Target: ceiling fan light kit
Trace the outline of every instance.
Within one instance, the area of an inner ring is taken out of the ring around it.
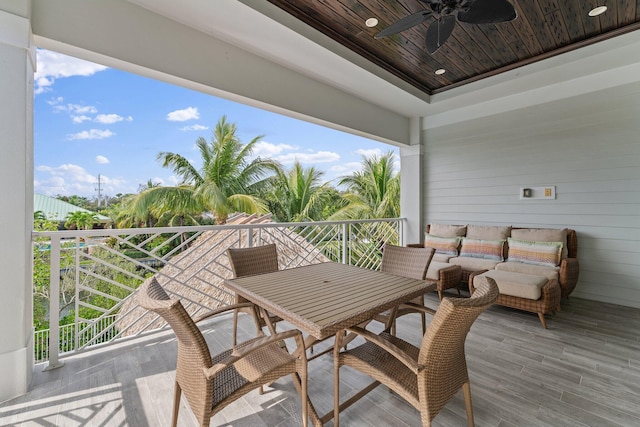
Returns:
[[[432,15],[435,19],[429,25],[425,37],[425,45],[428,53],[433,54],[447,41],[453,31],[456,21],[471,24],[493,24],[507,22],[516,19],[517,14],[512,4],[507,0],[420,0],[428,5],[428,9],[412,14],[397,21],[378,33],[374,37],[378,39],[401,32],[425,22]]]

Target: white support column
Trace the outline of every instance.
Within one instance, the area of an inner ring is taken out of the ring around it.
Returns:
[[[418,243],[422,241],[423,221],[422,206],[423,194],[423,166],[422,133],[422,118],[412,118],[410,121],[410,134],[411,146],[400,146],[401,174],[401,194],[400,199],[401,217],[408,219],[403,229],[403,244]]]
[[[29,17],[29,1],[0,2],[0,89],[0,192],[2,199],[0,210],[0,233],[3,243],[0,247],[0,298],[2,305],[0,312],[0,402],[23,394],[28,390],[33,368],[32,259],[31,232],[33,227],[33,75],[35,67],[35,53]]]

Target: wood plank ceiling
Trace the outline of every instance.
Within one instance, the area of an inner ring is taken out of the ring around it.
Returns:
[[[426,53],[424,38],[429,24],[435,20],[432,15],[423,23],[396,35],[376,40],[373,35],[405,16],[427,9],[427,3],[419,0],[268,0],[273,4],[393,74],[429,94],[433,94],[594,43],[640,29],[640,0],[510,0],[519,15],[513,22],[477,25],[456,22],[452,35],[442,47],[432,55]],[[606,5],[608,9],[604,14],[594,17],[588,15],[589,11],[598,5]],[[368,28],[364,22],[373,16],[380,21],[376,27]],[[447,71],[441,75],[434,74],[439,68]]]

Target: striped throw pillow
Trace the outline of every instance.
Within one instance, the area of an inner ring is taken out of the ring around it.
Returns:
[[[448,238],[435,236],[425,233],[425,242],[424,246],[427,247],[434,248],[436,253],[457,256],[460,239],[459,237],[454,237]]]
[[[499,261],[504,261],[503,254],[503,249],[505,240],[487,240],[463,238],[462,245],[460,252],[461,257],[481,258]]]
[[[539,242],[525,241],[508,238],[509,249],[508,256],[508,261],[512,261],[538,265],[555,267],[559,265],[561,258],[563,242]]]

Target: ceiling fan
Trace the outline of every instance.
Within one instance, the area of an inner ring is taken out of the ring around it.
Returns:
[[[431,54],[435,53],[446,41],[452,33],[456,20],[464,23],[475,24],[489,24],[507,22],[514,20],[517,14],[512,4],[507,0],[420,0],[428,5],[428,9],[412,14],[397,21],[375,35],[374,39],[378,39],[404,31],[422,23],[432,15],[436,18],[428,27],[425,38],[427,51]]]

